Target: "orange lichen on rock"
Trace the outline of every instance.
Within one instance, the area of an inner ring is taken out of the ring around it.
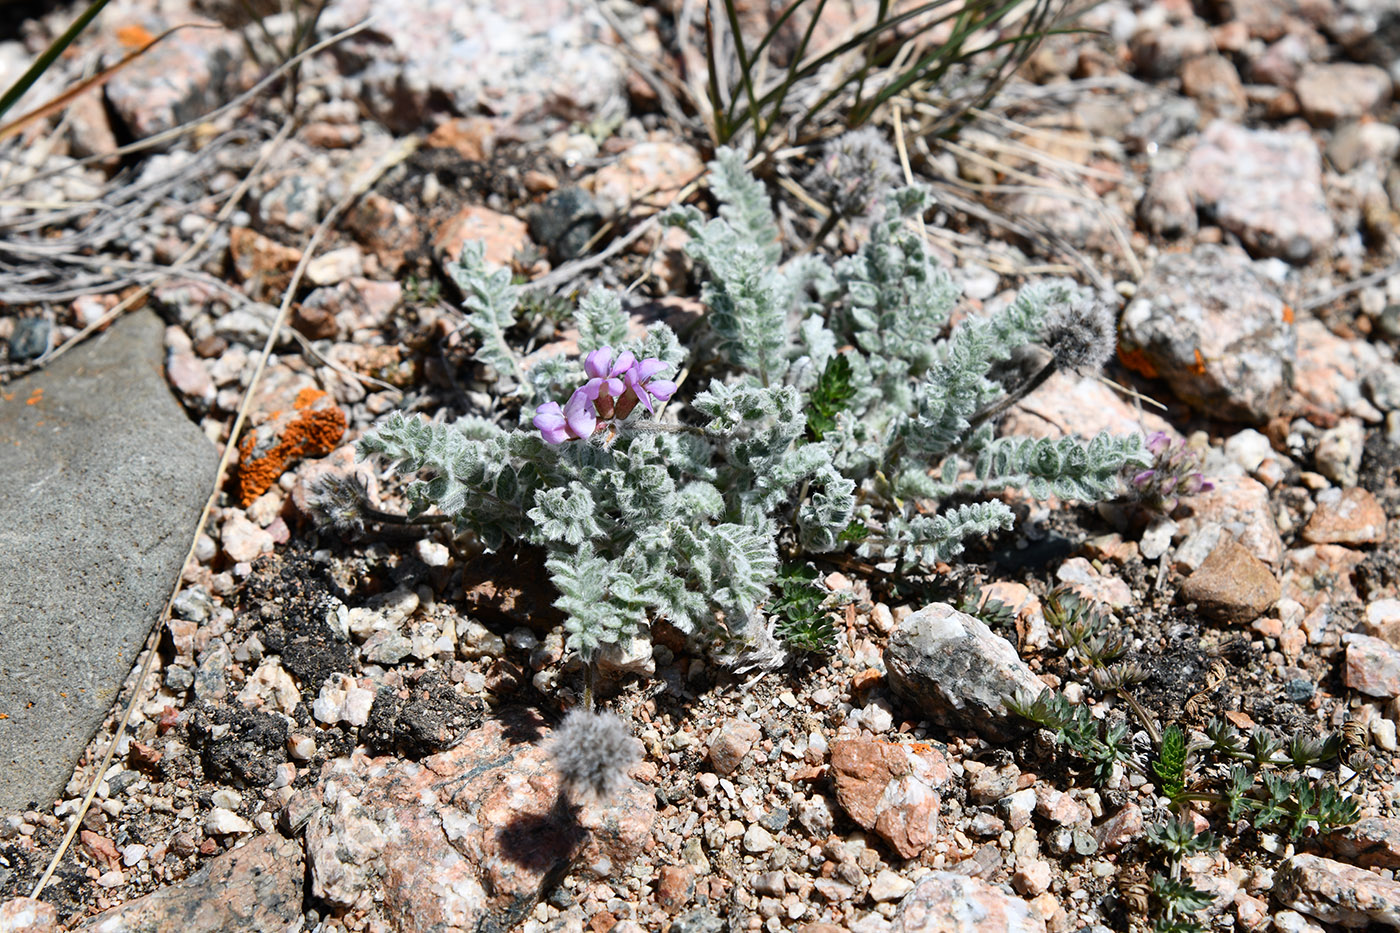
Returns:
[[[1118,357],[1124,366],[1148,378],[1157,378],[1159,373],[1141,348],[1131,348],[1120,344],[1118,351]]]
[[[335,449],[344,434],[347,424],[346,415],[324,391],[308,387],[298,391],[291,411],[273,413],[267,421],[245,434],[240,442],[239,493],[241,504],[246,507],[273,485],[293,461],[304,457],[325,455]]]

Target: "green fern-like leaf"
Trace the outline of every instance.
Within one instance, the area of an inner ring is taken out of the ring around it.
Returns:
[[[835,425],[837,415],[845,409],[856,392],[851,383],[851,366],[847,356],[838,354],[830,359],[807,400],[807,425],[809,437],[819,442]]]
[[[1185,772],[1187,761],[1187,744],[1184,732],[1178,725],[1172,724],[1165,729],[1162,735],[1161,746],[1157,760],[1153,762],[1153,770],[1161,781],[1163,794],[1170,799],[1178,798],[1185,791]]]
[[[831,613],[821,608],[828,595],[815,583],[818,576],[817,571],[809,565],[788,565],[779,575],[776,595],[769,605],[769,612],[776,617],[775,633],[784,643],[797,650],[810,653],[828,653],[835,648],[835,628]]]

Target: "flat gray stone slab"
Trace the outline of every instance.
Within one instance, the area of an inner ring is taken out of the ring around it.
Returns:
[[[78,758],[111,707],[178,574],[218,462],[215,449],[174,399],[163,377],[163,325],[153,313],[144,310],[117,323],[108,333],[58,359],[48,368],[0,389],[0,717],[0,810],[47,809],[62,791]]]

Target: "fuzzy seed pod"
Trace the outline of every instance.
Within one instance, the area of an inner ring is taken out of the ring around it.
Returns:
[[[1057,307],[1047,317],[1042,339],[1053,355],[1058,369],[1086,374],[1097,373],[1112,356],[1116,346],[1116,337],[1114,316],[1108,305],[1094,297],[1082,296]]]
[[[621,793],[630,784],[626,773],[641,757],[641,744],[631,734],[619,716],[609,712],[595,712],[577,708],[568,713],[544,746],[561,778],[568,794],[576,800],[608,801]]]
[[[806,184],[820,200],[829,205],[837,215],[846,218],[867,216],[876,208],[884,194],[898,182],[899,174],[894,149],[874,127],[865,127],[844,134],[827,143],[821,159],[806,178]]]

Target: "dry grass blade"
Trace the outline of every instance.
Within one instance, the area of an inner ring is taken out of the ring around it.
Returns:
[[[255,164],[231,193],[216,218],[216,222],[205,228],[175,262],[174,267],[183,266],[199,253],[217,228],[237,207],[238,203],[280,145],[292,133],[293,125],[291,121],[287,121]],[[152,284],[147,284],[120,302],[100,318],[85,327],[51,352],[37,360],[21,372],[27,372],[50,362],[145,299],[152,289]]]
[[[219,27],[208,24],[189,23],[175,26],[163,32],[138,49],[124,56],[121,60],[60,94],[34,110],[0,127],[0,142],[18,133],[31,124],[65,107],[74,99],[86,92],[100,87],[126,67],[168,37],[184,29],[218,29]]]

